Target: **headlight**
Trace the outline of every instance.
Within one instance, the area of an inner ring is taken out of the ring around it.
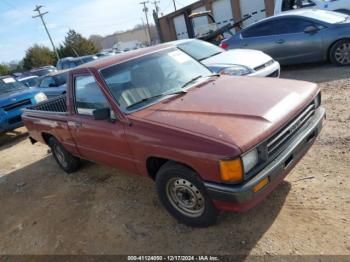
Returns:
[[[38,103],[42,102],[43,101],[47,100],[47,96],[43,93],[41,92],[37,94],[34,96],[35,101]]]
[[[220,172],[221,180],[227,182],[239,182],[243,181],[243,176],[244,178],[242,163],[241,159],[239,158],[240,159],[230,160],[221,160],[220,163]]]
[[[247,75],[253,73],[253,70],[248,68],[248,67],[243,66],[239,65],[235,65],[224,69],[220,71],[220,74],[236,76],[240,76]]]
[[[315,108],[318,108],[321,104],[321,92],[319,92],[315,99],[315,103],[314,101],[315,105]]]
[[[257,149],[253,149],[242,157],[243,166],[244,168],[244,172],[247,173],[255,167],[258,162],[259,158]]]

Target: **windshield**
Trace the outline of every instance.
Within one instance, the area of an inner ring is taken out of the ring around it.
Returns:
[[[192,86],[185,84],[194,82],[201,77],[210,76],[211,71],[180,50],[173,48],[151,54],[103,69],[101,73],[106,83],[115,99],[122,111],[126,112],[142,108],[166,96],[158,96],[161,94],[169,94],[172,92],[177,92],[183,88]]]
[[[343,22],[349,17],[348,15],[336,12],[324,10],[317,10],[317,12],[313,11],[308,13],[308,17],[311,18],[330,24],[342,23]]]
[[[27,88],[24,84],[18,81],[11,77],[3,77],[5,78],[0,78],[0,92],[1,94],[5,93],[14,92],[12,91],[22,90]]]
[[[59,74],[54,76],[57,86],[60,86],[66,84],[67,80],[67,73],[62,73],[64,74]]]
[[[203,60],[221,53],[225,51],[224,50],[212,44],[202,41],[198,40],[194,40],[192,41],[187,41],[178,45],[178,48],[185,52],[199,61]]]
[[[37,77],[35,78],[31,78],[22,80],[18,80],[27,86],[28,87],[32,87],[36,86],[39,78]]]

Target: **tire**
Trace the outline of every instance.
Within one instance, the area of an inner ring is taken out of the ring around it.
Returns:
[[[209,196],[208,195],[202,182],[193,170],[183,165],[173,162],[167,162],[159,170],[156,177],[156,186],[158,195],[163,205],[171,215],[184,224],[194,227],[207,227],[216,223],[219,212],[214,206]]]
[[[332,63],[337,65],[344,66],[349,66],[350,64],[350,40],[340,40],[333,45],[330,51],[330,58]]]
[[[49,145],[51,149],[53,155],[56,161],[61,168],[67,173],[72,173],[78,170],[80,166],[80,159],[74,156],[70,153],[64,149],[64,147],[60,144],[56,138],[52,137],[49,140]]]

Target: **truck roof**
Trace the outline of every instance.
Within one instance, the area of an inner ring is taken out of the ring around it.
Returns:
[[[175,47],[174,46],[173,44],[163,44],[154,46],[150,47],[142,48],[136,50],[130,51],[123,53],[98,59],[81,65],[71,70],[72,71],[73,71],[84,68],[93,68],[99,70],[101,69],[112,65],[121,63],[135,58],[139,57],[171,47]]]

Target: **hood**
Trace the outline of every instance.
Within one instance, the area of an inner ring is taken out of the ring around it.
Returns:
[[[6,106],[17,102],[23,100],[28,99],[32,99],[40,91],[30,88],[26,88],[22,90],[16,90],[12,92],[8,93],[0,93],[0,107]]]
[[[264,53],[260,51],[243,49],[233,49],[235,50],[230,50],[209,58],[201,61],[204,65],[209,66],[221,65],[222,66],[227,66],[235,64],[238,65],[243,65],[252,69],[262,65],[273,59]]]
[[[317,85],[309,82],[249,77],[236,77],[222,76],[216,80],[208,82],[200,86],[189,88],[188,93],[174,97],[132,114],[136,117],[144,120],[185,130],[192,133],[196,133],[240,147],[243,153],[268,137],[287,122],[312,100],[318,91]]]

